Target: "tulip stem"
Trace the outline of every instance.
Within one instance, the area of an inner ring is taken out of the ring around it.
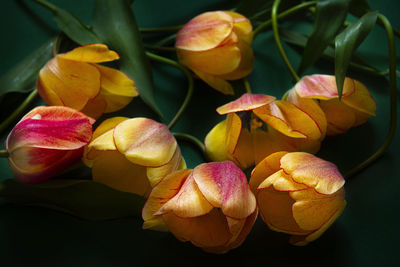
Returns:
[[[139,28],[140,32],[145,33],[150,33],[167,32],[172,32],[180,30],[184,25],[175,25],[173,26],[162,27],[146,28]]]
[[[188,88],[186,96],[183,103],[182,104],[178,111],[168,125],[168,128],[171,129],[176,123],[181,116],[188,105],[190,101],[193,94],[194,84],[193,78],[191,74],[186,67],[175,61],[146,51],[146,55],[151,59],[159,62],[164,63],[179,69],[180,70],[184,73],[188,80]]]
[[[10,126],[10,124],[14,122],[14,120],[16,120],[33,101],[37,95],[38,94],[36,89],[34,89],[29,95],[18,108],[16,108],[12,114],[5,120],[0,124],[0,133],[1,133]]]
[[[152,50],[156,50],[170,52],[176,52],[176,51],[175,47],[168,47],[153,45],[148,45],[144,44],[144,47],[147,49]]]
[[[309,1],[311,2],[306,2],[302,3],[284,11],[277,16],[278,19],[283,19],[297,12],[308,8],[317,4],[317,1]],[[272,23],[272,19],[270,19],[266,21],[258,26],[253,32],[253,36],[255,37],[262,31],[269,27]]]
[[[190,142],[196,146],[201,152],[204,157],[206,158],[205,153],[205,147],[203,143],[197,138],[189,134],[183,133],[173,133],[174,137],[177,139],[186,141]]]
[[[247,93],[252,93],[251,87],[247,77],[245,77],[244,79],[243,77],[243,82]]]
[[[41,5],[47,8],[53,12],[56,12],[57,8],[52,4],[44,0],[36,0],[34,1]]]
[[[386,150],[390,145],[394,137],[395,132],[396,128],[397,116],[397,104],[396,75],[396,56],[395,43],[393,29],[390,23],[386,17],[382,14],[378,14],[378,18],[382,24],[383,24],[387,34],[389,55],[389,73],[390,95],[390,122],[389,131],[385,140],[385,141],[377,151],[367,159],[349,171],[344,175],[346,179],[351,177],[362,170],[370,165],[380,157]]]
[[[9,152],[6,150],[0,150],[0,157],[4,157],[5,158],[9,157]]]
[[[290,72],[296,82],[300,80],[300,79],[296,72],[293,68],[287,57],[285,52],[281,44],[279,34],[277,19],[277,12],[280,2],[280,0],[275,0],[273,4],[272,11],[271,10],[272,27],[275,41],[282,58]]]

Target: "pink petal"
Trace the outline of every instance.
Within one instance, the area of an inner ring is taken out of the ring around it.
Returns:
[[[245,93],[239,98],[218,108],[217,107],[217,112],[221,115],[229,113],[233,113],[235,112],[252,110],[259,107],[264,106],[274,101],[276,98],[272,96],[260,94],[255,94]]]

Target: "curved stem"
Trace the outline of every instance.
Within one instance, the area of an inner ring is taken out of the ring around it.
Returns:
[[[34,89],[18,108],[16,108],[12,114],[5,120],[0,124],[0,133],[1,133],[6,129],[8,128],[10,124],[14,122],[14,120],[18,118],[31,103],[32,105],[32,103],[37,95],[38,94],[36,89]]]
[[[205,147],[203,143],[200,140],[193,136],[189,134],[183,133],[173,133],[174,137],[179,140],[182,140],[187,141],[193,144],[201,151],[202,155],[206,158],[205,153]]]
[[[148,45],[144,44],[144,46],[146,49],[155,50],[171,52],[176,52],[176,48],[174,47],[168,47],[153,45]]]
[[[247,93],[252,93],[251,87],[247,77],[245,77],[244,79],[243,77],[243,82]]]
[[[280,2],[280,0],[275,0],[273,4],[272,10],[271,13],[272,25],[274,37],[277,46],[282,58],[284,61],[291,74],[297,83],[300,79],[296,72],[293,68],[287,57],[281,44],[279,34],[277,20],[277,12]]]
[[[0,157],[4,157],[5,158],[9,157],[9,154],[7,150],[0,150]]]
[[[57,56],[58,52],[62,37],[62,36],[61,32],[60,34],[58,34],[53,44],[52,51],[53,57]]]
[[[57,11],[56,10],[56,7],[52,4],[44,0],[36,0],[34,1],[41,5],[47,8],[53,12]]]
[[[389,55],[389,71],[390,93],[390,124],[389,131],[385,140],[385,141],[377,151],[367,159],[349,171],[344,175],[347,179],[359,172],[370,165],[382,155],[390,145],[394,137],[396,127],[397,117],[397,104],[396,75],[396,55],[395,46],[394,35],[392,27],[390,23],[384,15],[378,13],[378,18],[382,24],[383,24],[387,34]]]
[[[306,9],[317,4],[317,1],[312,1],[308,2],[305,2],[288,9],[281,13],[276,17],[279,19],[283,19],[295,13],[304,9]],[[272,19],[270,19],[266,21],[258,26],[253,32],[254,37],[256,36],[262,31],[269,27],[272,23]]]
[[[190,101],[193,94],[194,83],[193,78],[191,74],[188,70],[187,68],[175,61],[146,51],[146,55],[151,59],[159,62],[164,63],[179,69],[184,73],[188,80],[188,88],[186,96],[183,103],[182,104],[178,111],[168,125],[168,128],[171,129],[175,124],[183,113],[187,106]]]
[[[140,28],[139,31],[143,33],[153,33],[166,32],[177,31],[181,29],[184,25],[176,25],[174,26],[161,27],[149,28]]]

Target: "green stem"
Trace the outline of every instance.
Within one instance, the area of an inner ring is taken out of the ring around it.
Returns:
[[[0,157],[4,157],[5,158],[9,157],[9,154],[7,150],[0,150]]]
[[[183,133],[173,133],[176,139],[181,140],[187,141],[193,144],[201,151],[202,155],[206,158],[205,153],[205,147],[203,143],[197,138],[189,134]]]
[[[53,12],[56,12],[57,10],[56,6],[53,5],[53,4],[46,2],[48,1],[42,0],[34,0],[34,1],[43,6],[47,8]]]
[[[161,46],[163,46],[176,38],[177,34],[173,34],[169,36],[168,36],[156,43],[156,45]]]
[[[188,105],[190,101],[193,94],[194,84],[193,78],[191,74],[188,70],[187,68],[175,61],[146,51],[146,55],[151,59],[159,62],[164,63],[179,69],[180,70],[184,73],[188,80],[188,88],[186,96],[183,103],[182,104],[178,111],[168,125],[168,128],[171,129],[176,123]]]
[[[10,126],[10,124],[14,122],[24,111],[34,100],[37,95],[38,94],[36,89],[34,89],[29,95],[17,109],[15,109],[13,113],[4,121],[0,124],[0,133],[1,133]]]
[[[389,71],[390,93],[390,122],[389,131],[385,140],[385,141],[377,151],[367,159],[349,171],[344,175],[346,179],[351,177],[362,170],[370,165],[380,157],[386,150],[390,145],[394,137],[396,127],[397,117],[397,104],[396,75],[396,55],[394,35],[392,27],[390,23],[384,15],[380,14],[378,16],[379,21],[383,24],[387,34],[389,55]]]
[[[144,44],[144,47],[147,49],[151,50],[155,50],[171,52],[176,52],[176,48],[174,47],[168,47],[153,45],[148,45]]]
[[[62,34],[60,34],[62,33],[58,34],[53,44],[52,50],[53,56],[53,57],[57,56],[60,45],[62,38]]]
[[[164,27],[146,28],[139,28],[140,32],[145,33],[153,33],[177,31],[181,29],[184,25],[177,25],[173,26]]]
[[[281,56],[290,72],[296,82],[300,80],[300,79],[296,72],[293,68],[287,57],[281,44],[279,35],[277,19],[277,12],[280,2],[280,0],[275,0],[273,4],[273,5],[271,13],[272,24],[273,32],[276,44]]]
[[[251,87],[247,77],[246,77],[242,79],[247,93],[252,93]]]
[[[312,1],[308,2],[302,3],[287,10],[279,14],[278,15],[278,19],[283,19],[297,12],[308,8],[311,6],[316,5],[317,1]],[[258,35],[259,33],[272,25],[272,19],[270,19],[266,21],[258,26],[253,32],[254,37]]]

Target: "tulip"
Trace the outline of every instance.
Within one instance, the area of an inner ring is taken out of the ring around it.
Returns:
[[[17,179],[24,183],[38,183],[47,180],[81,159],[84,148],[91,140],[93,119],[73,109],[65,107],[51,107],[41,106],[33,109],[20,120],[12,130],[8,136],[5,143],[5,147],[9,154],[9,163],[11,171]]]
[[[92,177],[94,181],[104,184],[117,190],[123,191],[145,196],[149,193],[150,189],[162,179],[166,175],[178,169],[185,168],[185,164],[178,146],[176,140],[165,125],[146,118],[135,118],[131,119],[124,117],[115,117],[106,120],[97,127],[93,134],[93,137],[84,154],[84,163],[88,166],[92,168]]]
[[[249,187],[246,177],[243,172],[230,161],[201,164],[193,169],[187,169],[175,172],[165,177],[152,190],[148,199],[143,208],[142,216],[144,220],[143,228],[159,230],[165,227],[181,241],[188,241],[206,251],[214,253],[224,253],[231,249],[238,247],[244,240],[251,229],[258,214],[255,198]]]
[[[305,245],[321,236],[329,227],[341,214],[346,204],[345,197],[345,192],[343,186],[345,181],[334,164],[323,160],[313,155],[302,152],[277,152],[268,156],[255,167],[251,175],[250,186],[256,195],[258,207],[263,220],[271,229],[280,232],[291,234],[290,243],[296,245]]]
[[[39,73],[37,84],[37,89],[41,97],[48,105],[63,106],[67,106],[81,111],[86,114],[95,118],[99,117],[104,113],[110,113],[121,109],[131,102],[133,97],[138,96],[138,91],[135,87],[134,82],[127,76],[123,73],[115,69],[96,64],[97,63],[113,61],[120,58],[116,52],[109,50],[107,46],[102,44],[90,44],[84,46],[78,47],[67,53],[57,55],[44,66]]]
[[[350,78],[345,78],[342,97],[339,101],[337,90],[336,81],[334,76],[324,75],[312,75],[303,77],[295,86],[292,90],[289,91],[286,97],[288,101],[293,103],[303,109],[307,110],[311,102],[315,104],[317,100],[321,110],[324,112],[327,122],[327,135],[332,136],[340,134],[345,132],[351,128],[358,126],[366,122],[370,116],[376,116],[376,104],[374,100],[366,87],[360,82]]]
[[[213,88],[222,93],[227,94],[233,94],[233,87],[225,80],[234,80],[242,78],[248,75],[253,69],[254,56],[251,48],[251,44],[253,39],[252,26],[249,20],[245,17],[237,13],[228,11],[217,11],[213,12],[206,12],[192,19],[178,32],[175,45],[177,50],[179,61],[190,69],[201,79]]]
[[[250,94],[246,93],[236,100],[220,107],[216,110],[220,114],[227,114],[227,119],[216,125],[207,135],[205,139],[206,152],[209,158],[214,161],[230,160],[236,163],[240,168],[245,169],[255,165],[268,155],[274,152],[283,150],[292,151],[303,151],[312,153],[316,153],[320,147],[321,140],[325,137],[326,125],[323,114],[313,114],[314,116],[319,115],[315,118],[305,111],[286,101],[276,101],[274,97],[258,94]]]

